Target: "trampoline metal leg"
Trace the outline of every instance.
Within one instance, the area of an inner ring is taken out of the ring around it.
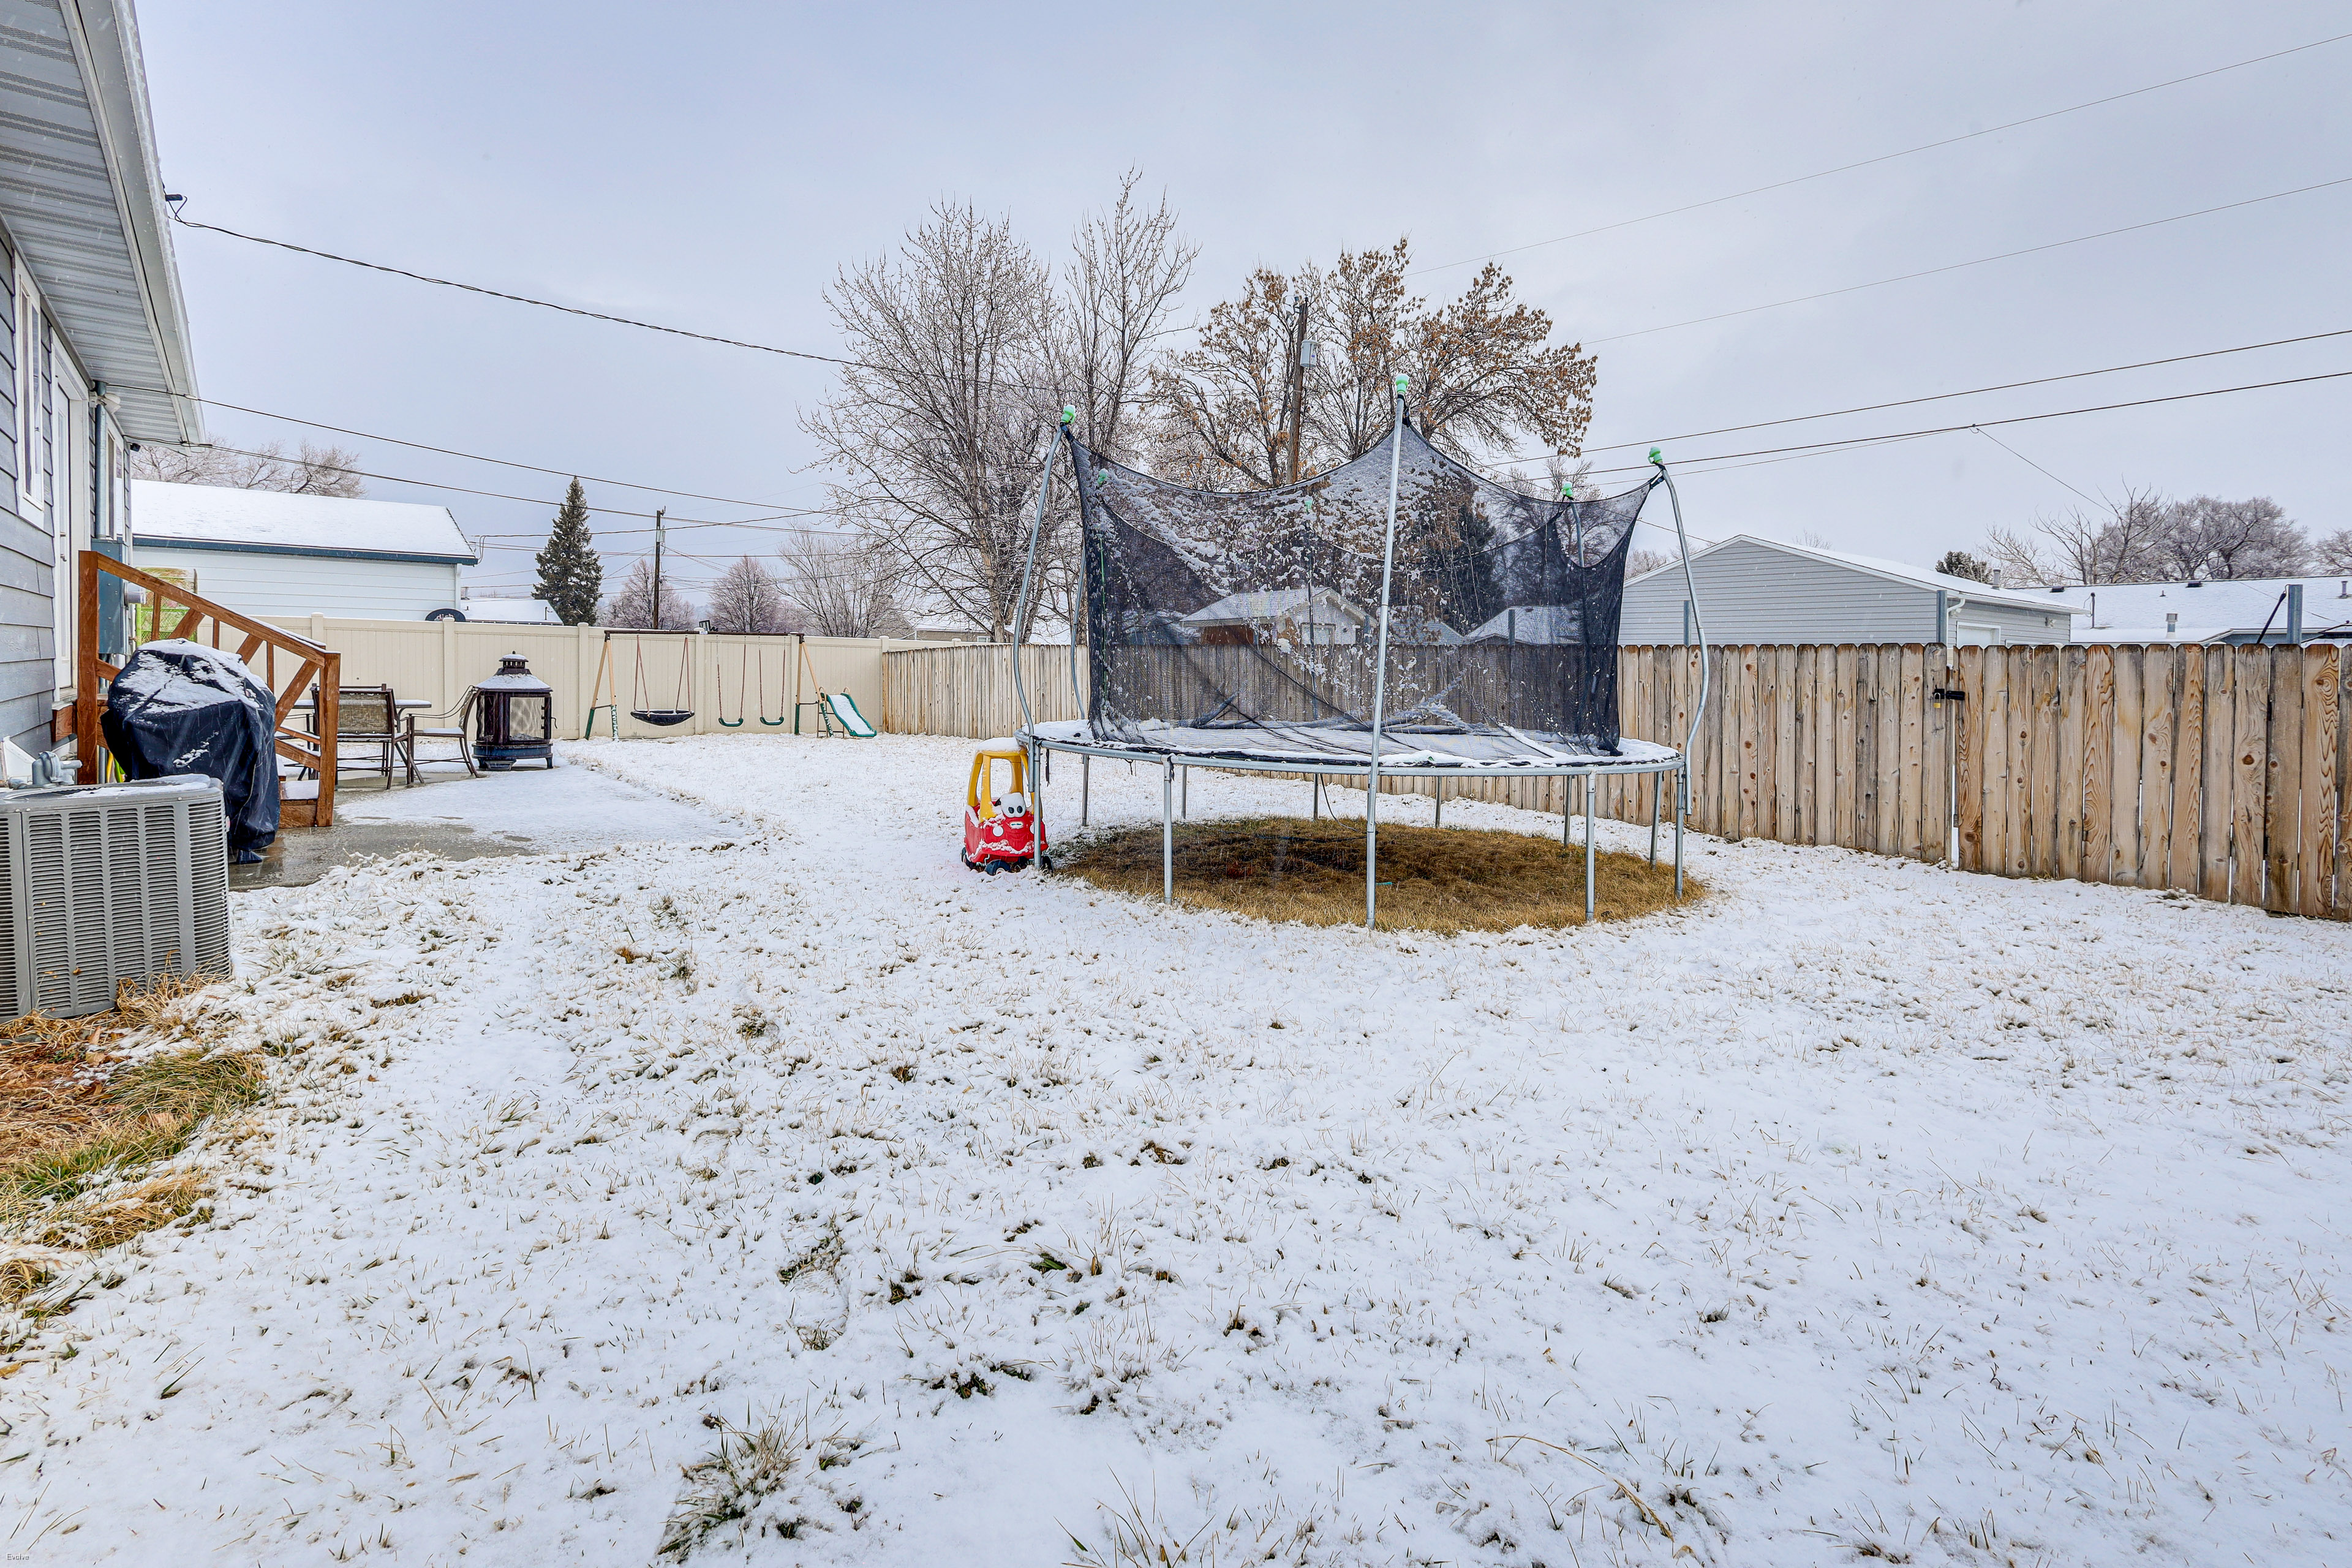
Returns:
[[[1566,847],[1570,842],[1570,825],[1571,811],[1570,780],[1564,776],[1560,779],[1562,820],[1561,825],[1561,845]]]
[[[1042,845],[1048,843],[1044,799],[1045,784],[1050,782],[1050,752],[1034,742],[1028,752],[1030,766],[1031,805],[1037,842]],[[1050,869],[1049,852],[1042,850],[1034,858],[1041,876]]]
[[[1175,765],[1171,758],[1163,764],[1163,902],[1172,904],[1173,868],[1172,864],[1172,847],[1174,784]]]
[[[1661,775],[1653,774],[1652,805],[1650,822],[1649,864],[1655,866],[1657,858],[1657,832],[1660,805]]]
[[[1687,763],[1683,770],[1677,773],[1677,799],[1674,836],[1675,897],[1678,902],[1684,898],[1685,886],[1684,870],[1684,839],[1685,819],[1687,808]]]
[[[1434,799],[1434,826],[1443,827],[1444,779],[1440,777],[1433,781]]]
[[[1594,840],[1593,797],[1592,780],[1587,777],[1582,787],[1585,820],[1584,921],[1589,925],[1594,918],[1595,896],[1596,853]]]
[[[1180,816],[1189,818],[1189,766],[1181,771],[1181,778],[1180,785]]]
[[[1320,776],[1309,774],[1311,819],[1319,821],[1321,816],[1321,797]]]
[[[1090,756],[1081,755],[1081,827],[1088,826],[1090,805]]]

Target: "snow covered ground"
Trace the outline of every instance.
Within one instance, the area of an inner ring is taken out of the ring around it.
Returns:
[[[648,844],[450,865],[409,857],[239,899],[240,1008],[281,1059],[258,1137],[221,1149],[215,1219],[120,1248],[0,1383],[0,1530],[10,1562],[642,1563],[667,1542],[698,1561],[1033,1564],[1108,1562],[1140,1533],[1220,1563],[2352,1563],[2346,1146],[2352,947],[2345,929],[2132,890],[1958,876],[1835,850],[1694,841],[1702,904],[1622,928],[1441,939],[1255,925],[956,864],[964,742],[733,737],[567,747],[566,757],[756,827],[733,844]],[[1194,811],[1297,810],[1303,785],[1203,777]],[[1106,766],[1094,778],[1097,820],[1156,816],[1158,781]],[[1459,822],[1555,830],[1506,808],[1456,805]]]

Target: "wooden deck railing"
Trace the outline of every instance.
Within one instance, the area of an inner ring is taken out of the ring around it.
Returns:
[[[316,802],[287,799],[282,820],[287,826],[331,826],[336,773],[332,739],[337,731],[341,655],[193,594],[177,584],[90,551],[79,552],[76,695],[77,751],[88,783],[99,780],[107,752],[100,721],[103,707],[101,683],[119,674],[119,667],[100,658],[100,579],[110,576],[147,593],[153,640],[188,639],[233,652],[270,689],[275,699],[275,755],[316,773]],[[316,690],[316,731],[300,729],[293,721],[296,704]]]

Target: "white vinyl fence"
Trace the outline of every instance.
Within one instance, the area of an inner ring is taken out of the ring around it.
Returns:
[[[478,622],[341,619],[320,616],[274,623],[341,654],[345,685],[390,685],[399,700],[425,699],[435,714],[452,713],[469,687],[496,673],[502,657],[519,652],[533,674],[554,689],[557,735],[578,740],[593,701],[610,700],[610,687],[617,687],[620,733],[625,739],[727,732],[792,733],[795,700],[813,702],[819,689],[848,692],[878,728],[890,728],[884,714],[883,639],[611,631],[607,695],[592,699],[609,634],[600,628]],[[695,716],[669,729],[642,723],[629,716],[632,710],[688,710]],[[599,713],[597,734],[611,734],[613,717]],[[803,728],[814,729],[816,713],[803,710]]]

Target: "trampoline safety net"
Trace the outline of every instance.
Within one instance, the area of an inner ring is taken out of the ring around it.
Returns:
[[[1381,763],[1486,765],[1543,763],[1620,755],[1615,656],[1627,550],[1652,481],[1612,498],[1577,502],[1531,497],[1486,480],[1439,451],[1408,424],[1359,459],[1287,488],[1246,493],[1210,492],[1171,484],[1103,458],[1068,435],[1081,500],[1090,688],[1088,725],[1096,741],[1156,752],[1329,763],[1370,759],[1391,444],[1401,439]]]

